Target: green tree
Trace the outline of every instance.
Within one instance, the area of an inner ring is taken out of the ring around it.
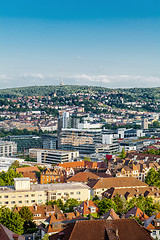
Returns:
[[[100,201],[99,197],[96,195],[95,195],[92,200],[94,203],[94,204],[98,206],[98,204]]]
[[[84,161],[91,161],[91,158],[89,157],[84,157]]]
[[[105,198],[103,199],[100,201],[99,200],[98,207],[100,211],[100,215],[104,214],[106,212],[110,209],[113,208],[115,210],[116,210],[116,206],[114,202],[110,199]]]
[[[129,218],[132,218],[136,220],[139,224],[143,226],[143,224],[141,220],[136,216],[132,216]]]
[[[23,177],[23,176],[22,174],[15,171],[15,170],[11,168],[6,172],[2,171],[4,172],[0,173],[0,179],[4,180],[0,182],[2,183],[0,184],[6,185],[13,185],[14,183],[14,178],[16,178]],[[4,181],[4,184],[3,183]]]
[[[118,156],[122,159],[124,159],[126,156],[125,149],[123,148],[120,155]]]
[[[156,121],[153,122],[153,127],[156,128],[160,128],[160,122]]]
[[[154,168],[151,168],[148,172],[147,177],[146,175],[145,181],[147,184],[151,186],[151,185],[155,185],[155,184],[157,181],[158,174]]]
[[[126,211],[127,205],[125,198],[124,198],[117,194],[117,195],[114,196],[113,200],[116,205],[116,213],[120,215]]]
[[[73,212],[74,211],[74,207],[75,207],[80,204],[79,203],[76,199],[73,198],[68,198],[70,199],[67,199],[64,205],[64,211],[67,212]]]
[[[10,209],[5,207],[1,207],[0,210],[0,223],[2,224],[10,230],[20,235],[23,234],[23,227],[24,221],[19,214],[19,213],[11,211]]]
[[[49,240],[49,234],[45,234],[41,239],[42,240]]]
[[[139,208],[149,216],[151,216],[156,209],[156,205],[153,203],[153,199],[151,197],[147,197],[139,196],[137,197],[138,198],[134,197],[128,202],[127,211],[128,211],[135,206],[137,206]]]
[[[24,206],[20,209],[19,214],[24,221],[32,221],[33,219],[33,214],[27,206]]]
[[[55,201],[51,200],[46,203],[48,205],[57,205],[60,209],[60,210],[64,211],[65,209],[63,201],[60,199],[56,200],[53,200]]]
[[[0,186],[4,186],[5,184],[2,178],[0,176]]]
[[[20,161],[16,160],[11,164],[11,168],[19,168],[20,166],[19,162]]]

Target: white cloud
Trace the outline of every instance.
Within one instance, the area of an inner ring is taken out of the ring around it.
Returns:
[[[2,74],[0,75],[0,79],[4,80],[2,79],[6,80],[5,79],[7,80],[12,79],[12,78],[6,75]]]
[[[84,60],[86,58],[82,56],[76,56],[75,59],[80,60]]]
[[[43,75],[40,73],[22,73],[22,75],[21,73],[19,77],[30,78],[35,78],[44,79],[45,78],[44,75]]]
[[[96,74],[98,75],[92,74],[94,75],[90,74],[82,73],[84,74],[80,74],[70,75],[64,74],[64,84],[84,85],[101,86],[112,88],[116,88],[147,87],[160,87],[160,78],[158,77],[151,76],[131,75],[124,74],[118,75]],[[11,75],[0,74],[0,88],[13,87],[27,86],[38,85],[56,85],[60,83],[60,75],[57,73],[50,73],[46,74],[40,73],[29,73],[25,72],[13,76],[10,74]]]
[[[81,83],[81,81],[87,82],[94,83],[98,84],[99,83],[102,87],[104,83],[104,86],[111,87],[153,87],[160,86],[160,78],[158,77],[149,76],[133,75],[125,75],[127,74],[119,75],[95,75],[83,74],[79,74],[81,75],[76,75],[69,78],[74,79]],[[83,82],[82,84],[84,84]]]

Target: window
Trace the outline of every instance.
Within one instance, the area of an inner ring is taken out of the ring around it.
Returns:
[[[82,193],[80,192],[75,193],[79,195]]]
[[[57,193],[57,195],[61,195],[61,193]]]
[[[15,195],[12,195],[11,198],[15,198]]]
[[[56,195],[56,193],[52,193],[51,195]]]
[[[18,203],[22,203],[22,201],[18,201]]]
[[[34,197],[35,195],[36,194],[31,194],[31,197]]]
[[[21,198],[22,196],[23,195],[19,195],[18,198]]]
[[[8,198],[8,195],[5,195],[4,198]]]
[[[8,202],[8,201],[4,203],[6,204],[10,203]]]
[[[36,200],[31,200],[31,203],[34,203],[35,201]]]
[[[29,195],[25,195],[25,197],[29,197]]]
[[[42,197],[42,194],[38,194],[38,197]]]
[[[42,200],[38,200],[39,203],[43,201]]]
[[[153,231],[153,235],[156,235],[156,231]]]
[[[73,195],[74,193],[75,192],[70,192],[70,195]]]
[[[52,200],[56,200],[56,196],[52,196],[51,198]]]
[[[11,204],[15,204],[15,201],[11,201]]]
[[[1,202],[0,202],[1,205],[3,203]]]
[[[29,203],[28,199],[27,201],[26,199],[25,203]]]

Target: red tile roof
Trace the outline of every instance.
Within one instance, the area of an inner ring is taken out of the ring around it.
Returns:
[[[91,172],[78,172],[78,173],[68,179],[67,182],[89,182],[90,179],[96,179],[96,180],[100,178],[101,177],[99,177],[95,174]]]
[[[95,205],[93,201],[89,200],[90,201],[85,201],[80,204],[80,205],[75,208],[75,211],[77,211],[81,214],[83,215],[87,215],[92,213],[90,209],[93,207],[94,209],[95,207],[95,212],[96,214],[99,210],[97,206]]]
[[[110,178],[99,178],[101,179],[94,181],[90,181],[92,182],[88,183],[88,186],[94,189],[105,188],[109,188],[113,187],[115,188],[132,187],[144,187],[148,186],[147,184],[133,177],[114,177]]]
[[[10,230],[0,223],[0,240],[14,240],[13,235],[14,237],[15,233]],[[19,236],[18,239],[19,240],[25,240],[25,237],[17,235],[17,234],[15,235]]]
[[[95,220],[79,221],[71,224],[62,231],[59,233],[53,235],[48,239],[53,240],[59,240],[57,239],[66,240],[119,240],[117,239],[125,240],[153,240],[153,239],[143,227],[137,223],[135,219],[119,219],[115,220]]]
[[[129,218],[132,214],[134,217],[138,217],[141,221],[143,221],[149,218],[141,209],[136,206],[134,207],[128,211],[125,215],[125,218]]]
[[[22,172],[20,173],[29,172],[40,172],[40,171],[37,166],[30,166],[32,167],[28,167],[16,168],[16,170],[18,173]]]

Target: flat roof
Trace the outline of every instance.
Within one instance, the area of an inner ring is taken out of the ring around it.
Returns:
[[[62,153],[66,154],[65,153],[80,152],[77,150],[78,151],[64,150],[52,149],[48,149],[36,148],[32,148],[28,150],[30,150],[30,151],[34,150],[35,151],[48,152],[60,154]]]
[[[33,192],[42,191],[49,191],[66,190],[73,190],[88,189],[89,191],[90,187],[85,184],[76,182],[74,183],[61,183],[45,184],[36,184],[30,185],[30,190],[15,190],[14,186],[0,186],[0,193],[5,193],[23,192],[30,192],[35,191]],[[20,178],[18,179],[22,179],[24,178]]]
[[[14,181],[30,181],[30,178],[29,177],[26,177],[22,178],[14,178]]]

